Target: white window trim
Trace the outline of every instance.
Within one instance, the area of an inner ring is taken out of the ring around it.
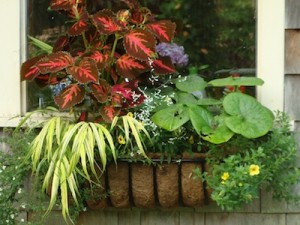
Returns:
[[[19,119],[17,118],[11,119],[25,113],[26,107],[26,83],[24,82],[21,84],[19,75],[21,62],[25,61],[26,47],[26,29],[27,25],[26,16],[27,12],[26,7],[26,0],[0,0],[0,14],[2,23],[0,24],[1,32],[2,30],[1,41],[2,46],[0,53],[1,66],[0,67],[0,126],[5,127],[14,126],[18,124]]]
[[[256,60],[257,76],[263,79],[265,83],[263,86],[258,88],[258,100],[264,105],[273,110],[277,110],[284,111],[284,79],[285,35],[285,0],[257,0],[257,47]]]
[[[2,45],[0,53],[1,64],[0,69],[0,127],[12,127],[17,125],[20,119],[17,116],[23,115],[26,111],[27,106],[26,91],[26,82],[20,82],[20,77],[19,73],[21,64],[25,59],[26,55],[26,32],[27,24],[26,17],[27,13],[26,0],[0,0],[0,14],[2,22],[0,26],[2,32],[1,41]],[[284,18],[285,1],[281,0],[257,0],[257,14],[258,18],[257,27],[257,76],[261,78],[265,81],[265,85],[258,89],[258,98],[263,104],[274,110],[283,110],[284,88]],[[18,118],[11,119],[13,116]]]

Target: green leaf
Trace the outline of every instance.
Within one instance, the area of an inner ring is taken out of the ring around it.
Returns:
[[[204,129],[210,128],[210,125],[212,121],[213,117],[209,111],[204,108],[200,106],[190,106],[189,109],[189,116],[193,126],[197,133],[200,135],[201,135]]]
[[[147,157],[143,146],[142,143],[142,141],[140,137],[140,133],[136,123],[134,123],[135,119],[129,116],[124,116],[123,119],[126,118],[128,124],[129,124],[131,131],[131,132],[135,139],[137,145],[139,149],[144,157]]]
[[[188,76],[182,77],[175,80],[175,82],[176,88],[182,91],[190,93],[201,90],[205,89],[207,86],[207,82],[202,78],[196,75],[190,75]]]
[[[193,105],[197,103],[197,99],[191,94],[183,92],[178,92],[177,94],[176,92],[177,102],[178,104]]]
[[[107,128],[102,125],[98,125],[100,130],[102,131],[109,145],[110,149],[112,153],[112,155],[115,161],[116,161],[117,158],[115,150],[115,146],[113,140],[113,139],[110,132],[107,129]]]
[[[208,98],[204,98],[202,99],[198,99],[196,103],[194,104],[199,105],[205,106],[214,105],[218,105],[222,104],[222,101],[215,99]]]
[[[248,95],[240,93],[229,93],[224,99],[223,103],[224,109],[230,116],[226,118],[225,122],[229,129],[236,133],[240,134],[248,138],[256,138],[265,135],[273,126],[274,116],[272,112],[267,108],[262,105],[254,98]]]
[[[93,123],[89,123],[90,126],[93,132],[94,138],[95,136],[96,145],[97,147],[101,158],[102,168],[105,169],[107,160],[105,152],[105,146],[104,148],[105,144],[106,146],[103,134],[101,131],[99,131],[97,124]]]
[[[234,77],[230,76],[230,77],[218,79],[215,79],[209,82],[208,84],[209,84],[216,87],[233,86],[259,86],[263,85],[264,81],[262,79],[254,77]]]
[[[212,143],[217,144],[223,143],[229,141],[227,140],[231,139],[234,134],[226,125],[225,122],[225,118],[227,118],[223,115],[218,115],[220,116],[216,116],[212,122],[212,128],[211,130],[207,130],[207,132],[202,132],[207,135],[206,136],[202,136],[203,139]]]
[[[40,49],[44,51],[48,54],[52,53],[53,47],[50,45],[42,41],[31,36],[28,36],[28,37],[31,41],[31,43]]]
[[[173,131],[177,129],[187,122],[188,120],[189,122],[189,115],[188,108],[185,106],[181,104],[176,104],[168,107],[155,113],[151,118],[152,121],[158,126],[169,131]]]

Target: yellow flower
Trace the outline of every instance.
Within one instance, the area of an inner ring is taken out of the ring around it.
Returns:
[[[222,180],[225,181],[230,177],[229,173],[228,172],[224,172],[222,176],[221,177]]]
[[[194,139],[193,135],[191,135],[188,140],[189,144],[194,144]]]
[[[125,139],[121,134],[120,136],[119,134],[118,139],[119,144],[125,144],[126,142],[125,143]]]
[[[250,176],[254,176],[259,174],[260,173],[260,169],[258,165],[256,165],[252,164],[251,166],[250,164],[249,171]]]
[[[133,118],[133,113],[132,112],[128,112],[127,115],[128,116]]]

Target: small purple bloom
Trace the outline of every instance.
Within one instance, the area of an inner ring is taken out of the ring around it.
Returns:
[[[71,81],[68,77],[65,81],[61,81],[61,82],[55,85],[51,85],[50,87],[52,91],[53,95],[54,96],[55,96],[59,95],[62,90],[63,90],[71,84]]]
[[[185,54],[183,45],[182,47],[174,43],[161,43],[156,46],[156,50],[160,56],[167,56],[171,58],[172,63],[177,65],[179,67],[183,67],[187,65],[189,60],[189,58],[187,54]]]

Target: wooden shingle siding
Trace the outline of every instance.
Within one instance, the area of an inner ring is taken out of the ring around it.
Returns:
[[[299,101],[300,94],[300,90],[299,86],[300,84],[300,74],[298,75],[285,75],[285,79],[284,104],[285,111],[287,112],[292,120],[300,120],[300,99]]]
[[[206,217],[206,225],[286,225],[286,218],[285,214],[251,214],[229,213],[220,213],[218,214],[207,214]]]
[[[300,225],[300,215],[298,214],[287,214],[286,222],[288,222],[285,224],[290,225]]]
[[[286,3],[285,10],[285,28],[288,29],[295,29],[300,28],[300,1],[298,0],[285,0],[285,5]]]
[[[300,29],[296,29],[294,30],[286,30],[285,33],[285,74],[300,74],[300,65],[299,61],[300,57]]]

